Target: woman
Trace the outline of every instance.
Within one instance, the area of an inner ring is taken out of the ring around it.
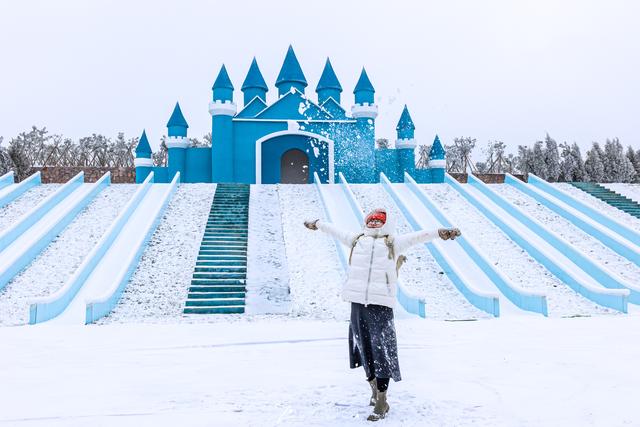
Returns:
[[[363,366],[372,391],[370,405],[374,406],[372,414],[368,418],[369,422],[384,418],[389,409],[387,401],[387,389],[391,377],[396,381],[401,381],[397,352],[397,343],[394,322],[393,308],[396,300],[398,271],[405,259],[402,253],[412,246],[432,240],[439,236],[442,240],[453,239],[461,234],[457,228],[432,230],[424,230],[397,236],[391,219],[384,209],[376,209],[367,215],[362,233],[354,233],[336,228],[333,224],[317,220],[305,222],[305,226],[312,230],[320,230],[332,236],[350,248],[348,278],[343,288],[342,296],[345,301],[351,302],[351,315],[349,332],[350,362],[351,368]]]

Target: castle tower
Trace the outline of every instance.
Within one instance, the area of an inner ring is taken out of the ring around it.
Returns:
[[[241,88],[244,95],[244,106],[248,105],[255,97],[259,97],[262,101],[266,103],[266,95],[268,88],[256,61],[255,57],[254,57],[246,77]]]
[[[415,170],[415,152],[416,142],[414,136],[415,126],[406,105],[405,105],[398,123],[396,127],[397,135],[397,139],[395,145],[396,150],[398,150],[398,155],[400,167],[402,173],[407,172],[411,175],[413,175]]]
[[[378,114],[378,107],[374,103],[375,90],[363,66],[361,74],[354,90],[355,102],[351,109],[352,117],[356,119],[359,133],[362,137],[357,141],[352,142],[349,148],[354,154],[354,157],[358,159],[358,163],[349,165],[354,171],[355,176],[350,179],[355,182],[375,182],[375,174],[374,169],[370,167],[369,159],[374,158],[375,140],[375,119]]]
[[[153,165],[151,148],[146,135],[146,131],[143,131],[136,148],[136,156],[134,160],[134,164],[136,173],[136,183],[142,183],[147,177],[152,170]]]
[[[440,141],[439,137],[440,136],[436,135],[431,149],[429,155],[429,167],[431,171],[431,181],[434,183],[443,183],[446,165],[446,153],[444,148]]]
[[[233,151],[233,132],[232,117],[236,114],[237,110],[236,104],[233,103],[233,94],[234,88],[224,65],[223,64],[212,88],[213,94],[213,100],[209,105],[209,112],[212,117],[212,145],[211,149],[212,161],[212,182],[234,182],[233,162],[234,158]]]
[[[183,115],[178,102],[177,102],[170,118],[167,124],[168,132],[168,138],[166,143],[168,150],[168,166],[169,180],[172,180],[176,173],[180,171],[181,179],[184,182],[186,162],[186,150],[189,144],[187,137],[187,133],[188,125]]]
[[[323,72],[316,88],[316,92],[318,95],[318,103],[323,104],[327,99],[332,98],[340,105],[340,99],[342,88],[340,83],[334,71],[329,58],[327,58]]]
[[[306,86],[308,85],[300,65],[291,45],[290,45],[287,52],[281,69],[278,76],[275,84],[278,89],[278,95],[282,96],[289,92],[293,87],[304,94]]]

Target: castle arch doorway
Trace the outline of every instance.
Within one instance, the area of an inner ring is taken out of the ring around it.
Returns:
[[[309,182],[309,158],[302,150],[296,149],[291,149],[282,154],[280,165],[280,182],[286,184],[304,184]]]

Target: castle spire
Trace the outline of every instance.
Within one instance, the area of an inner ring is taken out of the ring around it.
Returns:
[[[146,134],[146,130],[144,130],[140,138],[136,148],[136,158],[151,158],[152,151]]]
[[[293,49],[291,45],[289,45],[284,61],[276,81],[276,84],[280,97],[290,91],[292,87],[297,89],[303,93],[308,84]]]
[[[323,71],[315,91],[318,93],[318,100],[321,104],[331,96],[336,102],[340,103],[340,94],[342,91],[341,85],[334,71],[329,58],[327,58]]]
[[[261,72],[259,68],[255,57],[254,57],[242,86],[241,89],[244,94],[244,105],[246,105],[257,96],[261,98],[266,103],[266,93],[268,88]]]
[[[415,126],[413,122],[407,107],[406,104],[403,109],[402,113],[396,128],[398,139],[409,139],[414,138],[414,134]]]
[[[223,64],[220,70],[212,88],[213,92],[213,101],[231,102],[233,99],[233,92],[234,88],[232,83],[227,72],[225,65]]]
[[[353,92],[355,95],[355,100],[356,104],[360,104],[365,103],[373,104],[374,100],[374,96],[375,90],[368,76],[364,67],[363,66],[361,74],[355,88]]]
[[[227,72],[225,65],[223,64],[220,70],[212,88],[213,90],[218,89],[229,89],[233,90],[234,88],[232,83]]]
[[[433,143],[429,154],[430,163],[430,165],[432,160],[445,160],[446,153],[444,148],[440,140],[438,135],[436,134],[435,138]]]
[[[174,109],[170,118],[167,124],[167,128],[176,127],[181,127],[185,129],[189,127],[185,119],[180,107],[179,102],[176,102]]]

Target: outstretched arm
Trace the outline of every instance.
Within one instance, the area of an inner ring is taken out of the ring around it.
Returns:
[[[394,249],[397,255],[415,245],[431,241],[438,237],[444,240],[450,239],[452,240],[461,235],[460,230],[456,228],[438,228],[440,229],[428,230],[422,230],[397,236],[394,241]]]
[[[360,234],[338,229],[335,225],[331,223],[318,220],[313,221],[306,221],[305,224],[306,227],[312,230],[318,229],[330,235],[336,239],[341,243],[345,245],[350,247],[358,236]]]

